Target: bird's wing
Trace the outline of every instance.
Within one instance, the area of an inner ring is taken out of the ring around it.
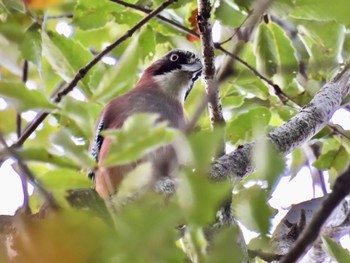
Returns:
[[[94,139],[91,143],[90,148],[90,152],[97,163],[98,161],[99,154],[104,138],[101,134],[101,132],[104,128],[104,122],[103,118],[101,118],[98,123],[96,130],[96,134]],[[94,180],[95,176],[94,170],[90,169],[88,171],[88,177],[93,180]]]

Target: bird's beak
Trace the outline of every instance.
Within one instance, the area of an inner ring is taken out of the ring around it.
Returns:
[[[192,63],[190,63],[182,65],[182,70],[195,73],[196,72],[201,71],[202,67],[202,63],[201,62],[197,57]]]

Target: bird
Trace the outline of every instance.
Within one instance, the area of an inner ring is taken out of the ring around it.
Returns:
[[[192,88],[196,80],[200,77],[202,69],[202,63],[198,56],[192,52],[180,49],[174,49],[159,59],[155,61],[147,68],[144,71],[134,88],[122,95],[111,100],[103,109],[98,119],[96,126],[96,133],[94,138],[90,144],[90,150],[93,157],[97,163],[97,170],[88,172],[89,177],[95,182],[95,190],[103,199],[107,199],[116,194],[125,175],[134,169],[139,164],[146,160],[151,162],[153,176],[157,178],[165,178],[170,175],[178,165],[176,153],[174,147],[170,145],[165,146],[155,150],[150,154],[130,164],[117,166],[106,168],[102,167],[103,162],[108,156],[111,143],[111,139],[102,135],[101,132],[110,129],[120,129],[128,117],[140,113],[151,113],[158,114],[160,121],[166,121],[169,127],[180,130],[184,130],[186,126],[186,120],[184,114],[184,103]]]

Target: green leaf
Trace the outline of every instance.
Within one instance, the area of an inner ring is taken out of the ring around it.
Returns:
[[[294,10],[290,15],[295,18],[320,21],[328,21],[333,20],[337,22],[345,25],[350,26],[350,17],[348,13],[349,3],[347,0],[333,0],[331,5],[328,0],[320,0],[316,1],[312,0],[295,0],[295,6]]]
[[[189,140],[193,155],[195,163],[194,164],[197,171],[205,173],[211,164],[212,160],[217,154],[223,142],[224,133],[224,129],[215,129],[215,131],[209,130],[203,130],[193,133],[189,136]]]
[[[60,131],[52,136],[51,140],[53,144],[63,147],[64,153],[64,155],[71,159],[71,160],[82,168],[89,168],[94,167],[95,163],[95,162],[88,152],[87,153],[86,147],[81,146],[77,145],[72,141],[72,137],[70,133],[65,129],[61,129]]]
[[[266,180],[267,184],[267,190],[271,190],[275,186],[277,181],[286,169],[285,158],[280,153],[276,151],[275,147],[266,140],[260,139],[255,145],[254,153],[253,154],[254,162],[257,168],[258,178],[261,179]]]
[[[306,163],[306,157],[302,149],[300,148],[298,148],[292,152],[292,159],[290,167],[292,177],[293,179],[296,175]]]
[[[275,108],[275,109],[282,120],[287,121],[297,114],[298,112],[297,110],[288,106],[286,106],[282,105],[284,106],[279,106]]]
[[[0,36],[0,57],[1,57],[0,61],[0,65],[3,69],[1,69],[1,71],[2,75],[5,70],[4,69],[5,69],[17,76],[21,76],[22,72],[21,66],[19,64],[20,59],[21,61],[21,56],[18,50],[13,46],[14,44],[10,42],[1,35]],[[1,24],[0,22],[0,28],[1,26],[2,22]]]
[[[109,154],[103,165],[108,166],[124,164],[134,161],[140,158],[145,154],[161,146],[168,144],[174,137],[176,131],[168,129],[166,123],[156,123],[158,116],[153,114],[135,114],[127,119],[121,129],[117,130],[104,131],[102,135],[112,137],[113,141],[110,147]]]
[[[79,69],[89,63],[93,58],[92,54],[84,47],[80,43],[76,41],[71,38],[69,39],[63,36],[53,32],[49,32],[47,33],[43,33],[43,52],[48,61],[52,68],[56,71],[59,76],[67,82],[71,81],[77,73]],[[81,86],[87,97],[90,97],[91,93],[89,86],[89,80],[91,75],[92,75],[94,71],[92,68],[88,73],[81,81],[82,86]]]
[[[139,37],[139,44],[140,42],[139,48],[140,46],[139,52],[141,56],[141,60],[145,60],[143,59],[147,57],[149,58],[153,58],[156,51],[155,50],[156,47],[155,36],[154,32],[150,26],[146,26],[141,32],[140,36]]]
[[[271,32],[271,28],[266,23],[261,23],[257,31],[255,42],[255,49],[257,68],[259,72],[268,77],[272,77],[273,75],[277,73],[278,65],[278,60],[275,48],[274,41],[273,33]]]
[[[220,3],[218,7],[216,8],[214,13],[217,20],[221,21],[223,25],[234,27],[238,27],[242,22],[245,18],[245,15],[236,8],[230,1],[225,0],[218,2]]]
[[[327,80],[331,78],[334,71],[338,69],[339,58],[339,54],[341,51],[344,38],[345,31],[345,27],[333,21],[326,22],[302,21],[300,26],[303,32],[300,36],[303,42],[309,51],[310,55],[310,65],[309,69],[310,73],[316,76],[319,74],[326,76]]]
[[[96,105],[92,105],[92,103],[88,102],[78,101],[68,96],[62,103],[63,112],[61,113],[65,116],[68,117],[71,122],[75,123],[76,127],[84,134],[85,138],[90,139],[92,138],[95,132],[95,122],[99,113],[100,107],[96,107]]]
[[[258,232],[263,234],[267,234],[269,230],[270,226],[270,217],[274,214],[274,210],[269,206],[267,201],[270,197],[269,192],[257,185],[244,189],[233,195],[233,208],[238,220],[246,226],[249,230]]]
[[[80,166],[75,163],[69,158],[68,157],[63,155],[61,156],[54,154],[50,152],[45,148],[25,148],[18,150],[18,151],[23,160],[30,161],[41,162],[58,166],[62,168],[66,168],[77,169],[81,168]]]
[[[245,242],[242,239],[242,235],[238,226],[230,225],[230,227],[223,229],[214,235],[213,234],[213,239],[210,244],[210,253],[206,256],[205,261],[207,263],[229,262],[232,263],[251,262],[246,258],[246,252],[240,242]]]
[[[114,17],[116,15],[120,12],[126,8],[118,4],[113,3],[107,0],[97,0],[99,1],[91,0],[78,0],[77,4],[74,11],[74,16],[73,23],[79,27],[84,30],[96,29],[104,26],[107,22],[111,21]]]
[[[184,178],[182,186],[177,191],[177,193],[181,207],[185,214],[188,221],[195,226],[206,226],[215,221],[215,216],[216,218],[218,208],[231,196],[232,187],[228,181],[224,182],[214,182],[210,181],[206,173],[196,170],[188,169]]]
[[[350,255],[347,249],[344,248],[339,244],[330,238],[326,236],[322,236],[323,246],[324,250],[335,260],[339,263],[345,263],[350,262]]]
[[[0,6],[7,9],[6,10],[6,11],[10,11],[14,13],[17,13],[17,11],[22,12],[24,13],[26,10],[25,5],[23,1],[13,0],[4,0],[4,2],[2,1],[0,1]]]
[[[337,150],[331,150],[324,154],[321,154],[317,160],[313,163],[313,167],[314,166],[320,170],[327,170],[331,168],[332,167],[334,168],[340,173],[345,170],[345,169],[348,165],[349,161],[349,154],[343,146],[342,146]]]
[[[228,139],[234,143],[238,142],[240,140],[249,140],[252,138],[254,129],[259,129],[262,127],[266,127],[269,122],[271,117],[271,113],[267,108],[263,107],[257,107],[252,109],[245,113],[238,115],[232,122],[228,123],[227,128],[227,135]]]
[[[42,58],[42,49],[41,28],[39,24],[35,23],[34,22],[27,30],[24,35],[24,38],[20,46],[20,50],[22,54],[22,55],[26,60],[30,61],[37,66],[40,72],[41,72]]]
[[[8,99],[8,101],[15,105],[18,110],[22,112],[31,109],[48,109],[50,110],[58,108],[48,100],[45,95],[38,90],[29,90],[22,82],[18,82],[0,81],[0,94],[4,97]]]
[[[64,192],[68,189],[77,188],[86,188],[91,187],[92,183],[90,179],[84,174],[75,170],[68,169],[64,168],[59,169],[51,170],[45,173],[36,175],[39,180],[47,187],[52,191],[59,191]]]
[[[15,131],[16,127],[16,111],[14,107],[7,107],[6,109],[2,110],[0,110],[0,131],[4,134],[6,134]]]
[[[258,70],[262,72],[265,76],[271,77],[278,73],[277,81],[281,79],[284,81],[278,84],[284,86],[292,81],[298,71],[298,63],[293,46],[290,40],[285,33],[277,24],[273,22],[269,22],[268,24],[262,23],[259,27],[255,44],[255,52],[257,56],[257,64]]]
[[[137,74],[139,58],[139,44],[138,37],[134,37],[132,41],[127,48],[118,62],[116,67],[110,68],[104,75],[100,83],[91,100],[94,101],[104,101],[106,102],[126,91],[132,88],[137,79]]]
[[[122,12],[117,12],[119,13],[115,14],[115,21],[119,24],[124,24],[130,27],[135,25],[136,24],[141,20],[143,16],[130,10],[129,10]]]
[[[222,105],[224,109],[228,109],[240,107],[244,102],[246,96],[242,95],[239,95],[235,96],[226,96],[222,98]]]

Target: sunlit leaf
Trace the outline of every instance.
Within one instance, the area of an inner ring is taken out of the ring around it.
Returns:
[[[44,163],[51,164],[64,168],[66,168],[77,169],[82,168],[74,162],[69,158],[67,156],[54,154],[50,152],[46,149],[44,148],[23,148],[25,149],[18,150],[19,153],[22,158],[27,161],[43,162]]]
[[[92,138],[95,132],[95,124],[98,114],[100,107],[96,107],[96,105],[92,105],[92,103],[84,102],[75,100],[71,98],[67,98],[62,102],[63,111],[63,115],[69,118],[71,122],[75,123],[76,127],[84,134],[86,138]]]
[[[43,52],[46,58],[52,67],[62,79],[69,83],[77,73],[79,69],[87,64],[91,61],[93,57],[91,53],[84,47],[78,42],[72,39],[68,39],[63,36],[53,32],[49,32],[47,33],[43,33],[42,37],[43,39]],[[82,87],[85,93],[88,97],[92,94],[89,88],[89,79],[91,74],[93,74],[93,69],[81,80]]]
[[[227,135],[230,140],[235,143],[241,140],[248,140],[250,139],[255,128],[260,130],[259,126],[260,127],[264,127],[268,124],[271,117],[271,114],[269,110],[263,107],[257,107],[252,109],[245,113],[238,115],[233,121],[228,124],[227,129]]]
[[[348,165],[349,161],[349,154],[342,145],[339,149],[335,150],[328,151],[327,153],[323,154],[321,154],[317,160],[313,163],[313,167],[314,166],[320,170],[327,170],[331,168],[332,167],[336,169],[339,173],[343,171]]]
[[[78,171],[65,168],[64,169],[60,168],[60,169],[51,170],[45,173],[37,175],[37,177],[46,187],[52,191],[59,191],[64,192],[68,189],[77,188],[86,188],[91,187],[92,183],[85,173],[78,172]]]
[[[29,61],[33,62],[38,68],[40,72],[41,70],[42,56],[42,47],[41,32],[41,27],[37,24],[33,24],[25,33],[23,41],[21,44],[20,49],[23,57]]]
[[[106,72],[101,80],[99,85],[92,98],[93,101],[108,101],[118,95],[122,92],[132,88],[132,85],[136,82],[137,78],[137,73],[139,58],[139,46],[138,37],[134,37],[132,41],[125,51],[115,67],[111,68]]]
[[[81,168],[88,168],[92,167],[96,164],[95,163],[92,157],[88,153],[86,147],[85,147],[78,145],[73,142],[71,134],[65,129],[61,129],[58,133],[54,134],[51,139],[52,143],[53,143],[58,146],[63,147],[64,151],[64,155],[73,160],[76,164],[81,165]]]
[[[46,97],[45,95],[38,90],[30,90],[21,82],[14,82],[0,81],[0,95],[8,99],[8,102],[11,102],[20,111],[25,111],[31,109],[51,109],[51,110],[57,107],[51,103]]]
[[[99,28],[103,26],[114,18],[114,14],[116,15],[124,9],[122,6],[107,0],[101,0],[97,1],[93,0],[78,0],[74,11],[74,15],[73,24],[78,25],[82,30],[87,30]]]
[[[119,164],[123,164],[135,161],[140,158],[145,154],[155,149],[168,143],[174,138],[175,132],[171,130],[167,129],[167,123],[161,123],[157,124],[155,123],[158,117],[157,115],[137,114],[128,118],[121,129],[113,131],[114,130],[102,132],[106,136],[110,136],[114,139],[109,150],[110,154],[102,165],[109,166]]]

